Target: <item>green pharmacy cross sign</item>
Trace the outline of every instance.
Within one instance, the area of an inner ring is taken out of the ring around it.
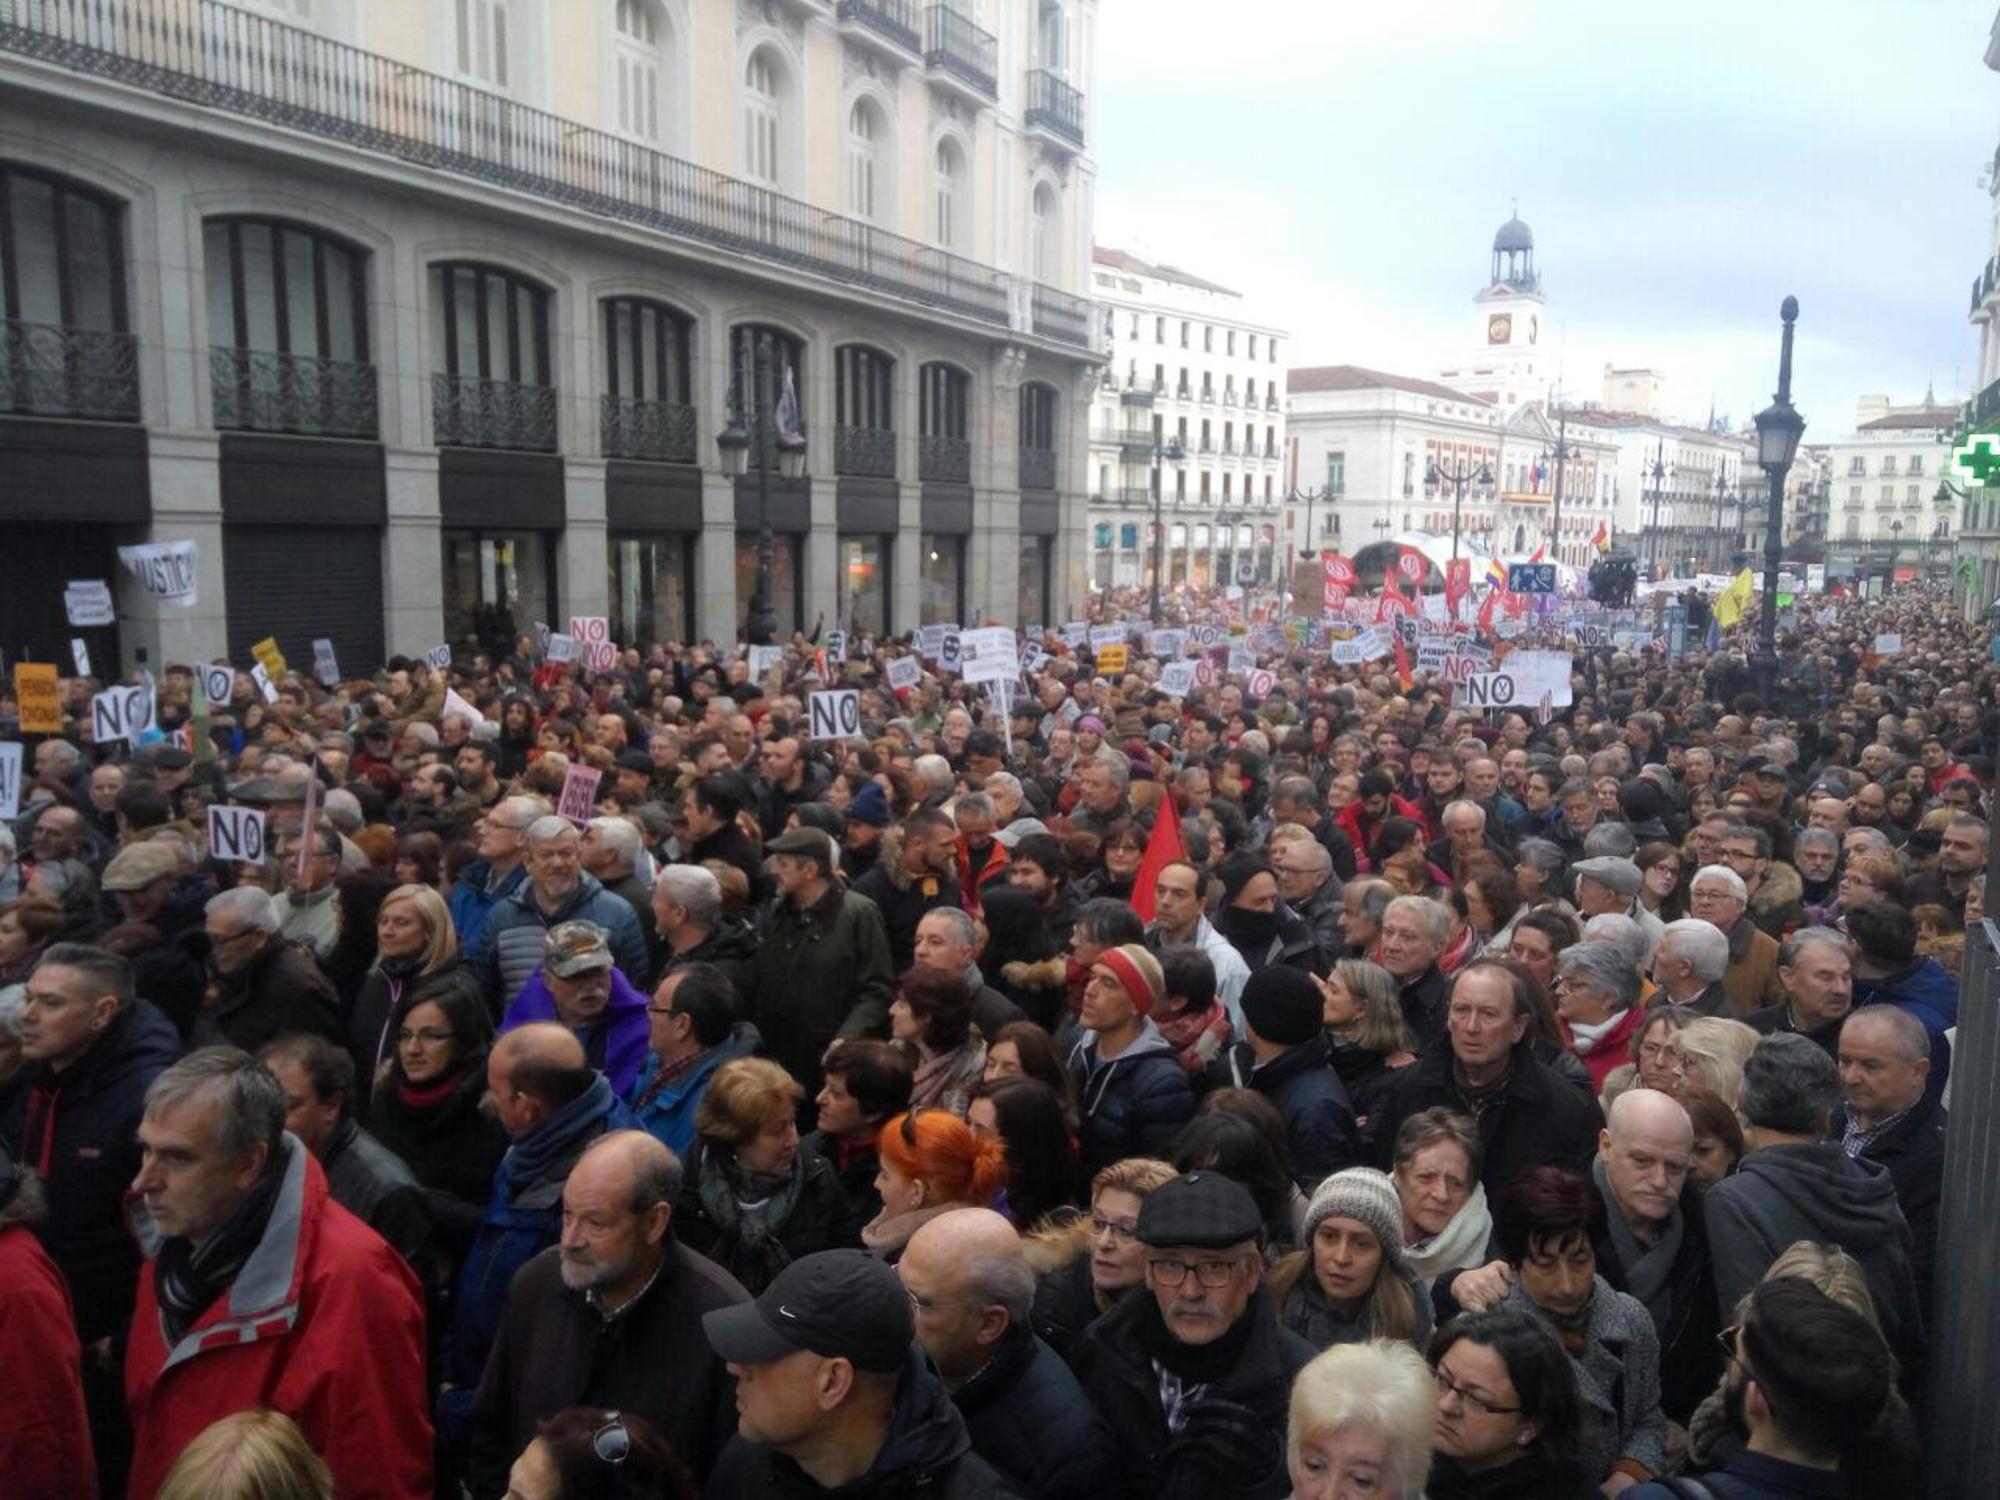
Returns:
[[[1982,432],[1970,434],[1964,442],[1954,449],[1952,459],[1954,466],[1964,473],[1971,485],[1981,487],[2000,485],[2000,434]]]

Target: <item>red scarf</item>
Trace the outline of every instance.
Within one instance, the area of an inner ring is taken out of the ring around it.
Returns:
[[[1231,1028],[1228,1013],[1220,1001],[1215,1001],[1207,1011],[1162,1018],[1156,1014],[1152,1019],[1189,1074],[1199,1075],[1230,1044]]]
[[[431,1111],[443,1105],[457,1089],[472,1065],[468,1065],[430,1084],[416,1085],[399,1076],[396,1093],[405,1106],[418,1111]]]

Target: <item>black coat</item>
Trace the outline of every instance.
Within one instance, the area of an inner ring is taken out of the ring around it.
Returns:
[[[1099,1062],[1088,1032],[1071,1053],[1069,1066],[1077,1087],[1081,1167],[1086,1178],[1111,1163],[1133,1156],[1165,1157],[1176,1134],[1196,1113],[1192,1083],[1177,1056],[1149,1023],[1147,1032],[1125,1052],[1108,1062]]]
[[[334,988],[306,945],[273,939],[237,972],[216,978],[216,1002],[204,1008],[196,1027],[196,1042],[222,1041],[254,1054],[277,1036],[294,1031],[317,1034],[341,1046],[349,1045]]]
[[[1091,1257],[1087,1247],[1065,1265],[1039,1276],[1030,1318],[1035,1334],[1067,1360],[1071,1357],[1082,1332],[1101,1315],[1090,1273]]]
[[[1862,1158],[1886,1166],[1894,1186],[1896,1199],[1910,1230],[1913,1246],[1911,1264],[1919,1299],[1927,1317],[1935,1316],[1932,1300],[1932,1280],[1937,1244],[1943,1170],[1946,1111],[1934,1102],[1922,1101],[1902,1120],[1863,1149]]]
[[[882,916],[889,943],[893,972],[899,976],[911,967],[914,959],[914,936],[919,921],[929,910],[961,907],[960,886],[951,875],[937,876],[935,891],[926,895],[920,882],[909,880],[878,861],[877,865],[851,883],[850,890],[873,901]]]
[[[1476,1115],[1485,1153],[1480,1179],[1489,1194],[1536,1166],[1555,1165],[1577,1173],[1588,1172],[1604,1120],[1596,1100],[1534,1057],[1526,1040],[1515,1049],[1511,1075],[1502,1096]],[[1374,1150],[1377,1164],[1387,1171],[1391,1166],[1394,1141],[1403,1121],[1421,1110],[1440,1105],[1471,1114],[1454,1081],[1453,1052],[1446,1045],[1429,1052],[1412,1066],[1398,1071],[1391,1081],[1376,1128]]]
[[[757,933],[744,918],[725,915],[701,942],[683,954],[676,954],[668,945],[662,944],[660,963],[655,983],[687,965],[698,962],[712,964],[728,978],[734,991],[737,1015],[748,1015],[754,987],[754,966],[758,943]]]
[[[1071,1353],[1071,1363],[1085,1392],[1109,1428],[1119,1477],[1107,1495],[1142,1500],[1274,1500],[1291,1492],[1284,1449],[1291,1381],[1317,1351],[1277,1322],[1269,1286],[1260,1286],[1244,1312],[1250,1332],[1229,1372],[1210,1382],[1200,1401],[1191,1405],[1188,1425],[1178,1437],[1169,1431],[1150,1342],[1161,1326],[1157,1299],[1145,1293],[1125,1298],[1087,1330]],[[1224,1444],[1203,1440],[1201,1408],[1208,1405],[1213,1416],[1232,1414],[1243,1441]]]
[[[1679,1203],[1682,1220],[1682,1241],[1668,1275],[1669,1316],[1664,1326],[1655,1321],[1660,1344],[1659,1366],[1662,1409],[1670,1419],[1685,1426],[1696,1406],[1713,1391],[1723,1372],[1723,1357],[1715,1336],[1724,1323],[1719,1314],[1701,1190],[1692,1180],[1685,1182]],[[1619,1211],[1604,1191],[1604,1213],[1592,1228],[1597,1271],[1614,1290],[1629,1291],[1624,1267],[1619,1263],[1608,1227],[1608,1216]]]
[[[1375,1125],[1391,1082],[1400,1070],[1390,1068],[1385,1055],[1342,1042],[1329,1035],[1329,1062],[1345,1088],[1356,1119],[1356,1126],[1364,1152],[1371,1152],[1376,1138]]]
[[[433,1247],[428,1194],[402,1159],[345,1115],[321,1160],[331,1197],[372,1229],[407,1261],[429,1291],[445,1284]]]
[[[382,1066],[395,1056],[395,1040],[391,1030],[400,995],[409,998],[412,1010],[421,998],[432,999],[456,991],[475,1003],[475,1009],[484,1011],[485,1002],[475,975],[461,955],[430,974],[400,978],[375,966],[364,976],[348,1019],[347,1044],[355,1062],[359,1110],[366,1107]]]
[[[821,1132],[815,1130],[801,1141],[801,1150],[809,1149],[832,1165],[843,1195],[844,1207],[836,1228],[833,1243],[837,1245],[859,1245],[861,1229],[882,1213],[883,1204],[874,1183],[879,1167],[879,1157],[872,1144],[843,1157],[837,1145]]]
[[[755,844],[735,822],[731,821],[692,845],[685,856],[686,862],[697,864],[710,859],[718,859],[733,865],[743,873],[749,886],[750,903],[754,906],[761,902],[768,889],[769,883],[765,875],[761,856]]]
[[[833,1493],[847,1500],[994,1500],[1015,1494],[972,1448],[966,1426],[945,1387],[915,1345],[900,1378],[884,1444],[867,1471],[833,1491],[826,1490],[781,1453],[738,1436],[725,1449],[704,1492],[704,1500],[807,1500]]]
[[[655,1426],[699,1481],[710,1469],[736,1429],[734,1382],[707,1342],[700,1323],[704,1313],[748,1300],[748,1294],[727,1272],[670,1238],[667,1260],[650,1288],[608,1325],[582,1294],[562,1285],[559,1248],[545,1249],[517,1273],[471,1409],[471,1481],[476,1500],[495,1500],[506,1492],[509,1466],[535,1436],[536,1423],[576,1405],[640,1414]]]
[[[488,1082],[483,1055],[469,1063],[458,1084],[441,1105],[421,1111],[406,1103],[394,1084],[387,1084],[373,1096],[366,1120],[367,1131],[402,1159],[426,1190],[434,1236],[444,1256],[454,1268],[465,1255],[483,1219],[498,1165],[509,1143],[499,1121],[479,1109]]]
[[[45,1063],[31,1063],[22,1070],[0,1133],[22,1164],[43,1172],[49,1212],[35,1232],[67,1281],[81,1339],[86,1345],[109,1334],[123,1339],[132,1318],[140,1258],[123,1210],[125,1195],[141,1164],[136,1135],[147,1087],[182,1051],[180,1036],[169,1019],[151,1004],[140,1000],[113,1022],[82,1056],[61,1074],[53,1074]],[[31,1094],[38,1088],[53,1090],[53,1134],[44,1158],[22,1139]]]
[[[1331,1047],[1323,1031],[1310,1041],[1291,1048],[1258,1068],[1248,1043],[1235,1043],[1210,1069],[1210,1079],[1219,1087],[1249,1088],[1267,1097],[1285,1121],[1289,1163],[1296,1184],[1308,1196],[1328,1174],[1362,1163],[1362,1149],[1352,1104],[1341,1078],[1331,1065]]]
[[[1064,1360],[1027,1327],[1012,1330],[986,1364],[954,1393],[954,1400],[966,1422],[974,1450],[1018,1493],[1044,1500],[1096,1500],[1114,1486],[1109,1433]]]
[[[1449,1456],[1436,1455],[1424,1493],[1428,1500],[1596,1500],[1600,1489],[1577,1474],[1561,1472],[1537,1451],[1527,1451],[1510,1463],[1497,1468],[1468,1472]]]
[[[1446,1016],[1451,984],[1434,963],[1423,974],[1399,987],[1399,999],[1406,1026],[1420,1053],[1429,1054],[1446,1050]]]
[[[686,1164],[683,1189],[674,1213],[675,1231],[688,1248],[714,1261],[754,1294],[760,1293],[787,1263],[822,1250],[860,1244],[858,1239],[841,1239],[847,1222],[848,1201],[831,1163],[801,1143],[799,1154],[802,1185],[789,1214],[770,1237],[776,1244],[748,1245],[738,1228],[720,1223],[703,1202],[703,1184],[723,1175],[721,1159],[707,1142],[699,1141]]]

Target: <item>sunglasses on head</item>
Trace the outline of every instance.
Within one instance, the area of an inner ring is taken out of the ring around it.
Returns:
[[[936,1106],[924,1105],[905,1113],[901,1122],[900,1131],[903,1142],[912,1152],[917,1151],[919,1144],[915,1127],[915,1120],[924,1113],[934,1111]]]
[[[618,1411],[606,1411],[606,1421],[591,1434],[591,1449],[595,1458],[613,1468],[617,1493],[623,1495],[625,1488],[625,1465],[630,1455],[632,1446],[629,1432]]]

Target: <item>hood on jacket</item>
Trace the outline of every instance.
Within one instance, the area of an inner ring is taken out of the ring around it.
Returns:
[[[962,1458],[970,1449],[970,1437],[961,1414],[944,1384],[914,1342],[898,1384],[885,1442],[867,1472],[850,1485],[860,1493],[921,1493],[937,1470]]]
[[[1913,1014],[1935,1035],[1956,1025],[1959,1000],[1959,986],[1949,972],[1932,957],[1920,957],[1913,965],[1898,973],[1877,979],[1855,979],[1853,1005],[1857,1008],[1869,1003],[1889,1003],[1897,1005]]]
[[[1776,913],[1803,901],[1803,882],[1795,868],[1787,863],[1774,860],[1769,864],[1764,878],[1749,904],[1749,910],[1759,914]]]
[[[535,900],[533,883],[525,878],[520,879],[509,892],[500,898],[496,911],[509,905],[523,909],[544,925],[551,928],[572,918],[573,914],[606,888],[589,872],[580,872],[577,885],[556,912],[545,912]]]
[[[628,1090],[647,1059],[650,1028],[646,1013],[649,1000],[614,966],[611,970],[611,994],[598,1025],[604,1029],[603,1071],[620,1094]],[[558,1020],[554,996],[547,984],[543,969],[538,967],[511,1002],[498,1031],[503,1034],[526,1024]]]
[[[682,962],[753,959],[760,945],[757,934],[745,917],[723,914],[703,942],[682,957]]]
[[[1839,1246],[1858,1256],[1900,1243],[1904,1221],[1896,1199],[1894,1182],[1887,1170],[1856,1170],[1837,1142],[1772,1147],[1746,1154],[1737,1171],[1777,1197],[1814,1228],[1814,1239]]]
[[[62,1078],[62,1088],[69,1097],[101,1091],[134,1074],[159,1071],[179,1059],[184,1050],[179,1032],[163,1011],[148,1000],[139,998],[124,1014],[118,1017]]]
[[[656,1101],[662,1103],[683,1097],[690,1091],[703,1085],[711,1074],[724,1063],[739,1058],[755,1055],[763,1046],[761,1033],[751,1021],[739,1021],[734,1024],[730,1035],[698,1059],[680,1079],[663,1087]],[[630,1093],[635,1100],[660,1071],[660,1058],[649,1050]]]

